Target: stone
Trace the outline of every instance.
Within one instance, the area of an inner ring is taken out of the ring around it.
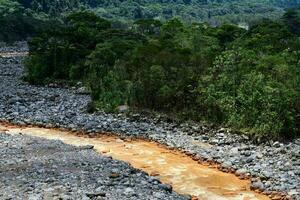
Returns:
[[[281,146],[280,142],[276,141],[277,142],[274,142],[272,146],[276,148],[279,148]]]
[[[135,193],[134,189],[130,188],[126,188],[124,191],[124,194],[128,196],[130,196],[134,194],[135,194]]]
[[[268,171],[264,171],[266,172],[263,172],[264,177],[268,178],[272,178],[273,177],[273,173]]]
[[[92,198],[101,197],[106,197],[106,193],[102,192],[98,192],[96,193],[87,193],[86,196],[92,199]]]
[[[86,145],[78,147],[80,150],[85,150],[94,149],[94,146],[92,145]]]
[[[256,159],[256,155],[253,155],[249,156],[246,160],[247,163],[251,163],[252,162]]]
[[[245,169],[239,169],[234,173],[238,176],[239,176],[247,174],[249,172]]]
[[[294,190],[292,190],[288,192],[288,195],[292,196],[296,196],[297,194],[297,197],[300,193],[300,191]]]
[[[238,154],[239,152],[239,151],[238,147],[234,147],[230,149],[230,153],[234,154]]]
[[[257,154],[256,152],[256,156],[258,159],[262,159],[263,158],[263,154],[259,152]]]
[[[171,185],[163,184],[158,185],[160,186],[160,188],[169,192],[173,191],[172,190],[172,186]]]
[[[82,95],[86,95],[90,94],[90,91],[85,87],[81,87],[77,89],[76,92],[78,94]]]
[[[264,186],[262,182],[258,181],[253,183],[252,183],[251,187],[255,189],[263,190],[264,188]]]
[[[231,168],[232,167],[232,163],[228,161],[224,162],[223,162],[221,166],[224,168]]]

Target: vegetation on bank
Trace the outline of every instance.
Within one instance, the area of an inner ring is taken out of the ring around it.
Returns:
[[[184,24],[180,20],[175,18],[165,22],[149,19],[139,20],[129,29],[113,28],[110,21],[101,18],[90,12],[76,12],[69,15],[61,21],[57,21],[44,30],[29,43],[30,55],[26,63],[28,73],[27,80],[32,83],[41,84],[53,80],[65,80],[72,82],[82,81],[91,89],[94,105],[112,112],[117,106],[126,104],[132,107],[143,108],[174,114],[185,119],[204,120],[229,126],[233,128],[267,137],[284,137],[299,136],[300,120],[300,50],[299,18],[299,10],[291,10],[284,15],[283,19],[278,21],[264,20],[257,21],[248,31],[233,25],[225,24],[218,27],[212,27],[205,23]]]

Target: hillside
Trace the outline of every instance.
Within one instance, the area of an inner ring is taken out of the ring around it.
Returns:
[[[25,8],[29,8],[35,12],[48,14],[52,16],[56,16],[71,10],[84,9],[91,9],[100,16],[108,19],[129,20],[134,20],[144,18],[153,18],[163,20],[169,19],[175,17],[179,18],[186,22],[205,21],[215,25],[219,24],[221,22],[231,22],[235,23],[246,22],[251,22],[260,18],[277,18],[283,14],[284,9],[296,6],[300,1],[298,0],[253,0],[197,0],[139,0],[135,1],[127,0],[113,0],[109,1],[99,0],[62,0],[58,1],[44,0],[18,0]]]

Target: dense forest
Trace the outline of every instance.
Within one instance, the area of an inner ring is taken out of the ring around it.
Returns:
[[[206,21],[215,24],[222,22],[232,22],[236,23],[252,21],[262,17],[267,17],[274,18],[283,13],[283,9],[296,6],[299,0],[138,0],[134,1],[128,0],[113,0],[109,1],[101,0],[65,0],[61,1],[39,0],[18,0],[25,8],[29,8],[40,13],[42,12],[54,16],[58,15],[67,11],[85,8],[90,9],[101,17],[112,19],[135,20],[145,18],[153,18],[161,20],[169,19],[175,17],[183,20],[187,22]]]
[[[133,20],[151,18],[162,20],[170,19],[176,17],[186,22],[194,22],[207,21],[213,24],[218,24],[221,22],[235,22],[233,23],[249,22],[263,17],[270,18],[274,18],[280,16],[286,8],[295,7],[300,1],[298,0],[139,0],[135,1],[129,0],[113,0],[109,1],[101,0],[61,0],[57,1],[47,0],[15,0],[23,7],[41,15],[59,16],[63,13],[76,10],[85,9],[90,9],[98,15],[106,19],[123,20]]]
[[[0,34],[0,41],[11,42],[20,40],[24,40],[28,37],[32,36],[37,33],[37,32],[45,23],[45,22],[36,18],[32,15],[32,11],[26,10],[22,5],[15,1],[7,0],[0,0],[0,25],[1,29]]]
[[[29,44],[30,48],[30,55],[26,63],[28,73],[26,80],[35,84],[41,84],[48,83],[54,80],[64,80],[71,84],[80,81],[85,83],[92,91],[93,106],[113,112],[118,105],[128,105],[133,108],[140,108],[173,114],[180,118],[211,122],[226,125],[236,130],[261,136],[284,137],[299,136],[300,118],[300,9],[290,9],[281,18],[276,20],[264,19],[258,20],[247,30],[231,24],[224,24],[217,27],[212,26],[207,23],[185,23],[176,18],[165,21],[161,21],[154,19],[139,19],[129,28],[117,28],[112,25],[112,21],[99,17],[95,13],[87,11],[74,12],[58,20],[48,23],[48,27],[43,29],[38,36],[33,38]]]
[[[263,18],[276,19],[280,18],[283,14],[284,10],[295,6],[300,3],[300,0],[238,0],[168,0],[140,0],[136,1],[128,0],[113,0],[109,1],[99,0],[59,0],[55,1],[49,0],[0,0],[0,25],[3,29],[0,33],[0,41],[12,41],[25,39],[33,35],[45,24],[50,20],[54,18],[60,18],[65,16],[72,11],[88,10],[94,13],[98,16],[107,19],[111,21],[114,27],[131,27],[134,22],[139,19],[155,19],[161,21],[165,21],[175,17],[186,23],[199,22],[207,22],[214,27],[226,23],[236,24],[246,28],[258,20]]]

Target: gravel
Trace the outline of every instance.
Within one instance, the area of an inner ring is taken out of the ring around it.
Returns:
[[[163,200],[183,200],[187,198],[174,193],[170,188],[160,183],[160,181],[152,177],[143,172],[133,168],[128,164],[124,162],[114,160],[110,157],[101,156],[97,152],[90,148],[80,148],[65,144],[60,141],[54,140],[49,140],[33,137],[18,135],[14,136],[0,133],[0,199],[6,200],[10,199],[15,200],[21,200],[25,199],[34,200],[42,200],[46,199],[57,200],[71,200],[75,199],[88,200],[120,199]]]
[[[252,186],[264,191],[274,191],[283,192],[290,195],[295,199],[300,199],[300,139],[296,139],[285,143],[270,140],[269,142],[257,145],[252,143],[247,137],[230,133],[230,130],[224,128],[218,129],[213,129],[207,126],[195,123],[183,123],[167,122],[158,117],[146,117],[137,114],[133,116],[129,117],[123,114],[118,115],[99,112],[90,115],[86,111],[87,106],[91,100],[89,96],[84,91],[82,87],[78,88],[60,88],[53,84],[46,87],[39,87],[30,85],[21,81],[20,77],[24,74],[22,62],[23,58],[16,57],[14,58],[0,58],[0,120],[6,120],[12,123],[23,125],[32,124],[48,127],[57,127],[80,131],[84,131],[92,135],[97,132],[113,132],[122,137],[139,137],[153,140],[166,145],[171,148],[177,148],[189,154],[202,161],[212,161],[220,163],[224,171],[233,170],[237,170],[236,174],[241,177],[246,176],[250,176],[254,177]],[[26,49],[20,45],[17,49]],[[6,47],[5,49],[14,49],[14,47]]]

